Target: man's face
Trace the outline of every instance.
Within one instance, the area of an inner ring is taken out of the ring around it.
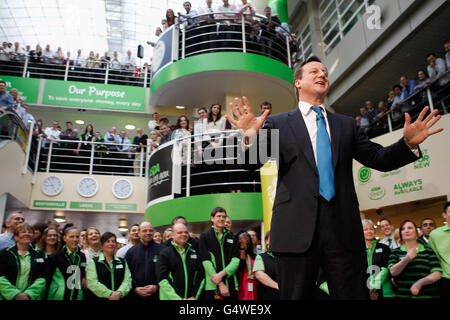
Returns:
[[[139,236],[141,240],[144,244],[147,244],[151,242],[153,238],[154,231],[153,227],[150,223],[146,222],[147,223],[142,223],[140,226],[139,232]]]
[[[444,44],[444,48],[447,53],[450,53],[450,42],[448,42]]]
[[[419,71],[418,74],[419,81],[420,80],[425,80],[426,76],[424,72],[423,71]]]
[[[6,84],[2,82],[0,82],[0,92],[5,92],[6,90]]]
[[[328,72],[324,64],[314,61],[303,66],[302,77],[303,78],[295,80],[295,84],[298,90],[300,90],[299,95],[301,98],[303,94],[310,95],[319,96],[324,98],[328,92],[329,88]]]
[[[10,221],[9,222],[5,222],[6,226],[11,230],[14,230],[16,226],[22,223],[24,223],[25,220],[23,215],[19,213],[14,213],[12,216]]]
[[[214,217],[211,217],[211,221],[216,228],[223,228],[225,225],[226,213],[224,212],[217,212]]]
[[[50,45],[46,45],[46,50],[49,51],[50,49]]]
[[[129,55],[130,57],[132,53],[129,49],[127,52],[128,57]]]
[[[18,90],[16,89],[11,89],[9,92],[12,97],[13,95],[14,100],[17,100],[18,96]]]
[[[207,0],[206,3],[209,7],[210,6],[212,5],[212,0]]]
[[[66,123],[66,129],[68,130],[72,130],[72,124],[70,123]]]
[[[117,127],[112,127],[110,131],[112,134],[115,134],[117,129],[115,128]]]
[[[187,1],[184,5],[184,7],[187,13],[188,12],[191,10],[191,4],[188,2]]]
[[[366,111],[366,108],[365,107],[361,107],[360,110],[361,117],[362,115],[363,117]]]
[[[265,12],[266,17],[270,18],[271,16],[271,8],[267,7],[269,8],[265,8],[264,12]]]
[[[450,206],[449,206],[446,211],[446,212],[443,213],[443,216],[447,223],[447,226],[450,226]]]
[[[401,94],[401,89],[399,87],[395,87],[394,90],[395,95],[397,96]]]
[[[373,109],[374,105],[373,107],[373,102],[371,101],[367,101],[366,104],[367,109],[371,109],[369,110]]]
[[[127,137],[126,136],[126,132],[125,131],[121,131],[120,133],[120,137],[123,138]]]
[[[53,129],[57,129],[57,128],[59,124],[57,121],[53,121],[52,124]]]
[[[384,235],[388,237],[391,236],[393,230],[393,226],[386,220],[382,220],[384,221],[381,221],[380,226],[381,231]]]
[[[206,118],[207,114],[207,113],[204,109],[200,109],[198,112],[198,115],[200,119],[202,119]]]
[[[135,241],[140,239],[139,234],[139,228],[138,226],[134,226],[130,229],[129,233],[129,237],[130,239]]]
[[[167,125],[162,125],[160,128],[161,133],[164,137],[165,136],[169,133],[168,132],[169,129]]]
[[[179,245],[184,246],[188,240],[189,236],[189,233],[187,228],[184,224],[180,223],[178,223],[173,226],[173,229],[172,236],[174,242]]]
[[[19,43],[17,42],[15,42],[14,46],[16,47],[14,48],[19,48]]]
[[[424,236],[428,237],[431,232],[432,231],[434,230],[436,226],[433,220],[429,219],[427,219],[423,221],[421,225],[421,229]]]
[[[267,110],[269,110],[269,115],[270,115],[272,107],[271,105],[262,105],[261,108],[261,113],[263,113]]]
[[[406,77],[403,76],[400,78],[400,82],[401,86],[405,87],[406,86],[408,81]]]
[[[223,0],[223,4],[226,6],[228,6],[229,1],[227,0]]]
[[[432,55],[428,57],[427,60],[430,66],[434,66],[435,64],[436,57]]]

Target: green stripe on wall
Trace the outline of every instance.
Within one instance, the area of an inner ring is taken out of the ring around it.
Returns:
[[[205,222],[210,221],[210,212],[216,207],[223,207],[227,211],[227,215],[233,220],[263,220],[262,207],[262,202],[261,193],[225,193],[223,194],[214,194],[202,195],[173,199],[156,204],[146,209],[145,216],[145,220],[150,222],[156,227],[170,224],[172,219],[176,216],[182,215],[186,218],[188,222]]]
[[[151,95],[163,85],[178,78],[201,72],[224,70],[241,70],[261,73],[276,77],[291,83],[293,78],[293,70],[283,63],[279,61],[261,55],[248,53],[234,52],[221,52],[215,53],[201,54],[178,61],[161,70],[152,81],[151,86]]]

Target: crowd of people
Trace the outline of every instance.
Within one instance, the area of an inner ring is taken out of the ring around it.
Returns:
[[[147,220],[129,227],[128,244],[119,243],[114,232],[107,231],[102,234],[95,226],[82,230],[69,222],[61,228],[57,222],[28,224],[21,212],[12,212],[6,219],[3,232],[0,236],[0,298],[10,300],[123,300],[279,300],[278,287],[274,255],[270,249],[270,231],[265,235],[263,248],[256,230],[250,229],[232,233],[232,222],[225,208],[217,207],[210,212],[211,227],[199,235],[189,232],[187,220],[181,216],[174,217],[171,225],[161,236]],[[450,297],[450,257],[449,246],[450,201],[444,205],[443,217],[446,221],[443,226],[438,227],[432,218],[423,218],[418,228],[413,220],[404,220],[395,231],[390,219],[383,218],[376,224],[367,219],[361,220],[367,250],[368,272],[367,290],[371,300],[437,299]],[[314,298],[328,300],[329,296],[326,275],[319,273]],[[375,229],[378,225],[384,237],[380,240],[375,235]]]
[[[443,59],[434,53],[429,53],[425,56],[427,63],[426,68],[417,71],[417,77],[414,79],[410,79],[405,75],[401,76],[398,84],[393,85],[386,98],[379,101],[376,106],[373,101],[369,100],[365,102],[365,106],[360,108],[360,114],[354,118],[358,126],[362,128],[369,137],[373,137],[388,132],[388,124],[386,115],[390,114],[393,123],[400,122],[405,112],[412,113],[418,112],[424,105],[428,105],[428,95],[424,88],[429,87],[432,99],[435,101],[447,97],[449,93],[448,83],[450,82],[450,41],[444,42],[445,56]]]

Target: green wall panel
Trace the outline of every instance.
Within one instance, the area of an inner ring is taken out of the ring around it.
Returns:
[[[173,199],[156,204],[146,209],[145,216],[145,220],[150,222],[156,227],[170,224],[173,217],[180,215],[184,216],[190,222],[202,222],[209,221],[212,209],[219,206],[224,208],[232,220],[262,220],[263,216],[262,211],[262,204],[261,193],[226,193],[222,194],[214,194],[202,195]]]

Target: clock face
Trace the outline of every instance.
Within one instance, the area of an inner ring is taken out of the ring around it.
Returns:
[[[55,196],[59,194],[62,191],[63,187],[63,183],[62,179],[56,176],[49,176],[44,179],[44,180],[41,186],[41,189],[44,194],[48,196]]]
[[[120,199],[125,199],[129,197],[132,193],[133,192],[133,188],[132,184],[129,180],[125,179],[119,179],[114,182],[114,183],[112,187],[112,191],[115,197],[119,198]]]
[[[98,189],[98,184],[97,182],[94,178],[90,177],[85,177],[80,180],[78,184],[77,189],[80,195],[84,197],[91,197],[93,196],[97,193]]]

